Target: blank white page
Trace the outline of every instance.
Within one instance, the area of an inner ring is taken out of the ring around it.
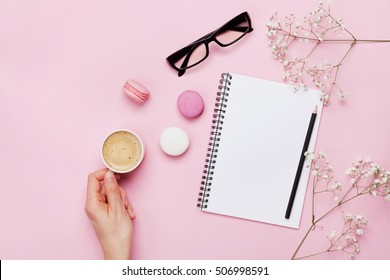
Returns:
[[[315,107],[318,106],[316,121],[308,150],[312,152],[314,148],[322,110],[322,103],[320,99],[320,92],[316,90],[299,91],[294,93],[290,85],[230,73],[232,77],[223,127],[210,191],[207,206],[203,211],[210,212],[290,227],[298,229],[309,175],[309,168],[305,167],[301,175],[290,218],[285,220],[285,214],[312,113]]]

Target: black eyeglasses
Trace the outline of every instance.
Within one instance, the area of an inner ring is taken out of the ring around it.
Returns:
[[[209,53],[209,43],[213,41],[223,48],[233,44],[252,31],[251,22],[248,12],[243,12],[219,28],[192,43],[167,57],[167,61],[174,69],[178,71],[178,77],[182,76],[186,70],[197,65],[206,59]]]

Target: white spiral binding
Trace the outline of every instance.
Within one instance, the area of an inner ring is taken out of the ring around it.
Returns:
[[[210,194],[214,172],[218,151],[220,139],[222,131],[229,94],[232,76],[228,73],[222,73],[220,83],[218,89],[214,111],[211,129],[210,142],[209,141],[206,157],[201,184],[197,207],[201,209],[207,209],[208,199]]]

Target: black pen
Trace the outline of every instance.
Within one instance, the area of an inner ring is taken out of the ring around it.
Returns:
[[[317,114],[317,106],[316,106],[312,113],[309,125],[306,136],[301,155],[296,174],[291,192],[288,204],[285,215],[285,219],[289,219],[297,190],[304,163],[305,159],[305,152],[307,151],[314,126]]]

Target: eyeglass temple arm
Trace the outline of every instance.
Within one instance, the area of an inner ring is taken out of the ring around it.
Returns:
[[[193,52],[196,48],[197,46],[198,48],[198,45],[194,45],[188,53],[183,61],[182,65],[180,67],[181,70],[178,71],[178,75],[179,77],[183,75],[185,72],[185,70],[188,64],[190,58]]]
[[[237,26],[238,27],[234,27],[227,29],[233,31],[237,31],[244,32],[248,30],[248,27],[242,26],[243,27]],[[250,32],[254,29],[250,27],[249,29],[249,33]]]
[[[216,32],[220,30],[218,29],[216,30],[211,32],[199,39],[195,41],[188,45],[190,45],[195,44],[206,39],[206,38],[211,37],[214,33],[218,33]],[[234,27],[228,29],[228,30],[244,32],[249,28],[245,26],[236,26]],[[250,27],[249,32],[250,32],[254,29]]]
[[[248,22],[250,26],[250,22],[249,15],[245,12],[239,15],[235,18],[230,21],[223,26],[211,32],[197,40],[190,44],[188,45],[191,45],[198,42],[203,40],[209,37],[215,33],[216,33],[225,26],[225,25],[235,23],[233,24],[238,24],[246,22]],[[241,27],[237,26],[237,27],[230,28],[230,30],[239,31],[245,31],[249,28],[247,27]],[[250,27],[250,28],[249,32],[253,30],[254,29]],[[247,15],[247,17],[243,18],[243,15]]]

